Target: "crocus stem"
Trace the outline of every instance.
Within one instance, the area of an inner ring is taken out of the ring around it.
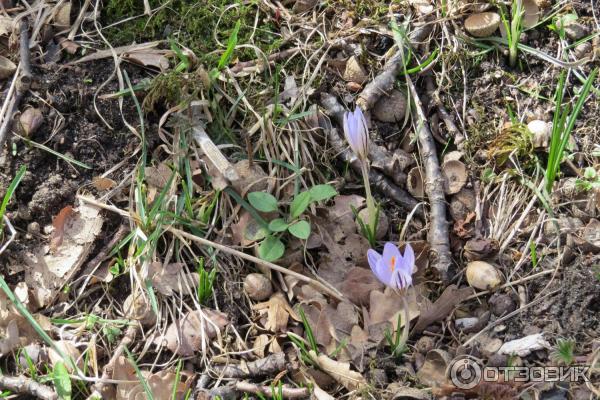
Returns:
[[[402,348],[403,347],[407,344],[410,328],[410,323],[409,308],[408,303],[404,294],[401,294],[402,304],[403,302],[404,318],[404,325],[403,329],[400,343]]]
[[[373,197],[372,197],[369,178],[368,169],[368,165],[366,161],[361,162],[361,166],[365,188],[367,205],[367,209],[369,214],[369,218],[368,225],[372,234],[373,234],[374,236],[377,222],[376,219],[376,209]]]

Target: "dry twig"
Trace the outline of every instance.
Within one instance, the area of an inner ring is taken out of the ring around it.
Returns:
[[[20,23],[20,68],[21,74],[16,83],[16,92],[12,102],[8,109],[3,122],[0,128],[0,149],[3,147],[8,131],[11,127],[12,116],[18,108],[24,95],[29,89],[31,83],[32,75],[30,60],[30,58],[28,24],[25,18]],[[11,103],[10,99],[6,98],[6,102]]]
[[[45,385],[39,383],[30,378],[23,376],[14,377],[5,375],[0,375],[0,388],[11,391],[15,394],[28,395],[33,396],[39,399],[48,400],[54,400],[58,398],[57,393],[51,388]]]
[[[262,359],[240,365],[229,365],[215,368],[217,372],[223,378],[228,378],[243,379],[274,375],[286,369],[286,359],[284,353],[280,352],[268,356]]]

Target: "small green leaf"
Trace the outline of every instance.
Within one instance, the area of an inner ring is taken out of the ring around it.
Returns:
[[[306,239],[310,236],[311,228],[310,224],[306,221],[302,220],[291,225],[288,229],[291,234],[300,239]]]
[[[299,193],[294,199],[291,204],[290,209],[290,214],[292,218],[297,218],[306,210],[310,203],[312,198],[310,191],[304,191],[306,192]]]
[[[283,243],[279,238],[273,236],[269,236],[264,240],[262,241],[258,248],[258,252],[261,259],[272,262],[282,257],[285,251],[285,247]]]
[[[586,167],[584,171],[584,178],[586,179],[590,179],[590,180],[595,178],[597,174],[596,170],[592,167]]]
[[[248,200],[253,207],[259,211],[264,212],[272,212],[278,210],[277,203],[277,199],[269,193],[261,192],[252,192],[248,194]]]
[[[330,185],[326,184],[320,184],[322,185],[317,185],[311,188],[309,191],[311,195],[312,201],[322,201],[330,199],[338,194],[334,187]]]
[[[63,362],[59,360],[54,367],[52,375],[54,384],[58,395],[59,399],[64,400],[70,400],[72,391],[71,382],[67,368]]]
[[[274,232],[282,232],[286,230],[288,228],[289,224],[285,222],[282,218],[278,218],[273,220],[269,223],[269,230],[273,231]]]

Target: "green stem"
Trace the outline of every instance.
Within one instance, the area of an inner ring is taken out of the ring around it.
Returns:
[[[361,167],[365,188],[367,205],[367,209],[369,214],[368,226],[374,237],[377,223],[376,218],[376,209],[373,197],[371,192],[368,171],[368,166],[367,162],[363,161],[361,163]]]

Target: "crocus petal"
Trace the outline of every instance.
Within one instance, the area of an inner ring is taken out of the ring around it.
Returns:
[[[395,275],[394,278],[394,287],[399,290],[405,289],[411,286],[412,284],[412,278],[410,274],[407,274],[403,272],[405,271],[399,269]]]
[[[397,246],[395,245],[391,242],[387,242],[384,246],[383,254],[382,256],[384,260],[386,263],[390,263],[391,262],[393,257],[395,258],[395,262],[397,263],[401,260],[402,256]]]
[[[352,150],[357,156],[363,160],[366,159],[368,151],[368,131],[364,117],[361,110],[357,107],[354,112],[347,112],[344,114],[343,127],[345,136]]]
[[[378,262],[381,260],[382,256],[376,251],[372,249],[369,249],[367,253],[368,258],[368,262],[372,270],[374,270],[377,266]]]
[[[411,275],[414,271],[415,267],[415,257],[414,252],[411,246],[408,243],[405,247],[404,253],[398,266],[398,268],[402,270],[405,274]]]

